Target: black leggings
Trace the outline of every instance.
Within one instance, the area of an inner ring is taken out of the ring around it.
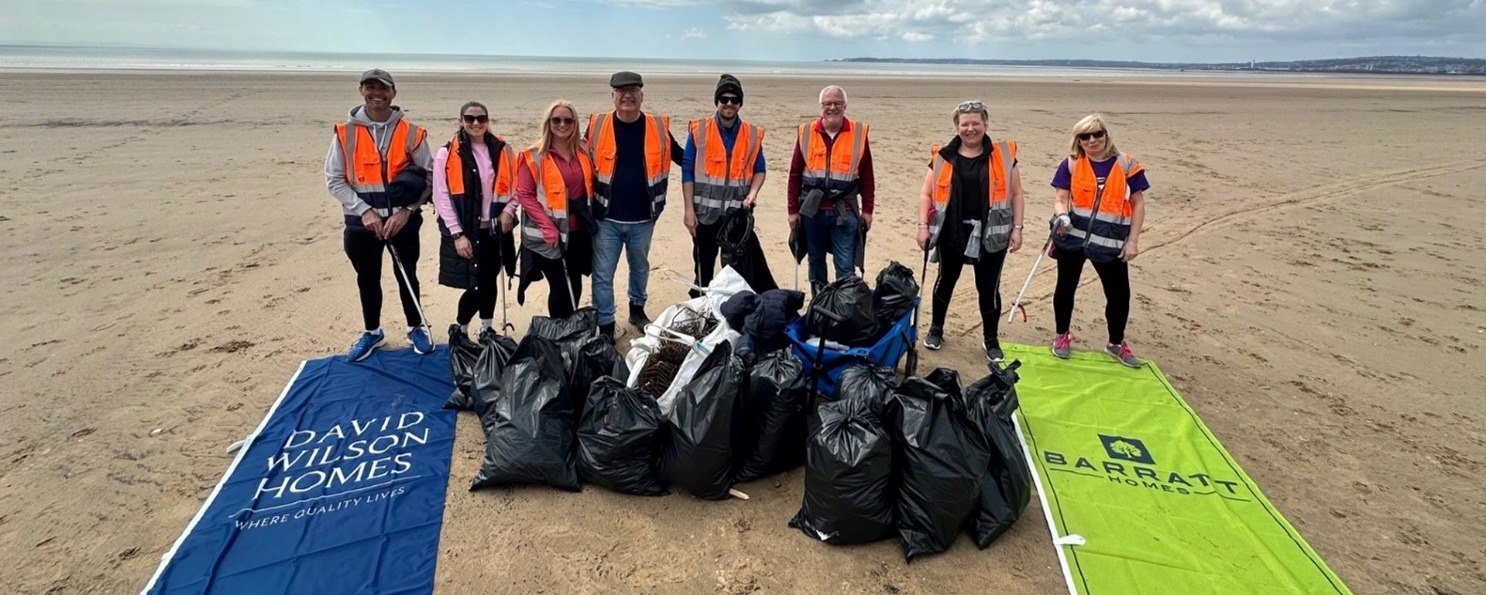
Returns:
[[[1105,315],[1108,323],[1108,342],[1115,344],[1122,343],[1130,311],[1131,291],[1128,262],[1117,259],[1107,262],[1092,262],[1093,266],[1100,279],[1106,299]],[[1055,251],[1058,273],[1053,302],[1057,334],[1069,333],[1076,294],[1086,257],[1082,251],[1070,251],[1059,248]]]
[[[377,330],[381,325],[380,317],[383,299],[381,284],[382,268],[387,242],[377,238],[371,231],[347,228],[344,232],[344,250],[356,273],[365,330]],[[414,215],[390,242],[397,252],[409,278],[406,284],[399,272],[394,272],[407,324],[411,327],[421,326],[423,322],[413,297],[420,291],[416,268],[420,248],[418,232],[422,221],[421,217]]]
[[[575,306],[582,298],[582,273],[576,268],[563,260],[550,259],[533,254],[532,255],[542,275],[549,283],[548,310],[549,316],[555,318],[564,318],[575,312]],[[565,272],[568,283],[561,282]]]
[[[480,241],[474,246],[476,260],[478,264],[476,268],[476,288],[465,290],[458,301],[456,321],[461,325],[467,325],[478,311],[482,320],[492,319],[499,288],[498,272],[501,266],[499,255],[499,238],[490,236],[489,231],[482,228]]]
[[[999,291],[999,280],[1007,252],[1003,250],[992,254],[984,254],[970,265],[975,269],[976,284],[984,338],[998,345],[998,328],[1001,305]],[[931,326],[942,330],[953,291],[967,260],[963,254],[963,249],[958,251],[941,249],[939,271],[933,291],[933,305],[931,317]]]

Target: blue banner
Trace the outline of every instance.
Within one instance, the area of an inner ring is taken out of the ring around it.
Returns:
[[[432,593],[456,415],[440,407],[454,388],[444,345],[433,354],[421,357],[410,350],[380,351],[360,363],[350,363],[340,356],[304,362],[191,523],[168,553],[144,594],[208,593],[282,593],[351,594]]]

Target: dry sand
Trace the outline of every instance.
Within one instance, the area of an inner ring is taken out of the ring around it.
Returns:
[[[1080,79],[821,79],[745,76],[745,116],[769,129],[761,232],[780,282],[793,282],[785,240],[783,199],[792,126],[815,114],[815,91],[838,82],[850,91],[849,115],[872,122],[880,205],[867,256],[871,272],[895,258],[915,266],[913,212],[930,145],[950,138],[947,110],[965,98],[990,102],[992,135],[1018,138],[1030,207],[1028,242],[1036,244],[1053,195],[1047,185],[1074,120],[1095,109],[1109,115],[1119,146],[1145,162],[1153,186],[1142,255],[1134,264],[1135,304],[1129,335],[1139,354],[1157,361],[1251,476],[1346,582],[1359,593],[1486,593],[1486,302],[1486,208],[1479,199],[1486,184],[1486,81],[1418,78],[1111,78],[1092,73]],[[140,589],[231,461],[223,448],[252,431],[301,359],[343,352],[359,329],[354,282],[340,245],[340,216],[320,173],[332,125],[360,100],[350,76],[220,74],[0,73],[0,231],[7,267],[0,313],[0,583],[19,593],[128,593]],[[653,593],[1059,593],[1064,587],[1036,500],[1022,523],[986,552],[962,538],[950,552],[905,566],[895,542],[835,549],[809,540],[784,525],[800,503],[802,472],[741,486],[752,501],[701,502],[683,494],[648,500],[591,489],[576,495],[538,487],[467,492],[484,444],[474,417],[460,416],[437,578],[440,592]],[[461,102],[476,98],[492,105],[495,129],[520,146],[532,142],[539,112],[553,97],[573,98],[582,111],[607,109],[604,78],[400,75],[400,104],[441,143]],[[650,77],[645,106],[683,120],[709,111],[715,75]],[[925,365],[957,367],[970,377],[982,368],[969,279],[958,292],[945,350],[925,355]],[[1051,271],[1043,270],[1029,292],[1031,321],[1002,328],[1005,341],[1041,343],[1051,337]],[[677,205],[664,216],[652,256],[653,267],[689,270],[689,247]],[[1102,297],[1088,273],[1075,318],[1076,349],[1098,349],[1103,338]],[[425,281],[425,304],[440,335],[452,317],[457,292]],[[658,270],[651,276],[652,313],[683,297],[683,288]],[[1008,295],[1028,271],[1034,252],[1028,248],[1007,261]],[[436,230],[424,232],[423,279],[434,278]],[[546,302],[543,290],[509,314],[521,326]],[[386,320],[399,316],[389,290]]]

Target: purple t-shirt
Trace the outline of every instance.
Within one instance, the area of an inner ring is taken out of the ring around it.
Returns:
[[[1061,162],[1050,185],[1056,188],[1066,190],[1071,189],[1071,183],[1070,158]],[[1092,168],[1099,186],[1102,187],[1115,162],[1114,156],[1104,161],[1091,161]],[[1127,176],[1127,185],[1131,194],[1147,190],[1150,186],[1143,170],[1132,176]]]

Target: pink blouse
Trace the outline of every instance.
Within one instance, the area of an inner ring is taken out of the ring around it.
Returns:
[[[459,233],[464,231],[460,224],[448,190],[447,165],[449,151],[448,147],[442,147],[436,155],[433,166],[434,182],[433,200],[437,214],[451,233]],[[489,228],[490,224],[489,210],[491,206],[495,173],[491,165],[489,149],[484,143],[475,143],[471,145],[481,181],[482,205],[480,212],[480,228]]]

